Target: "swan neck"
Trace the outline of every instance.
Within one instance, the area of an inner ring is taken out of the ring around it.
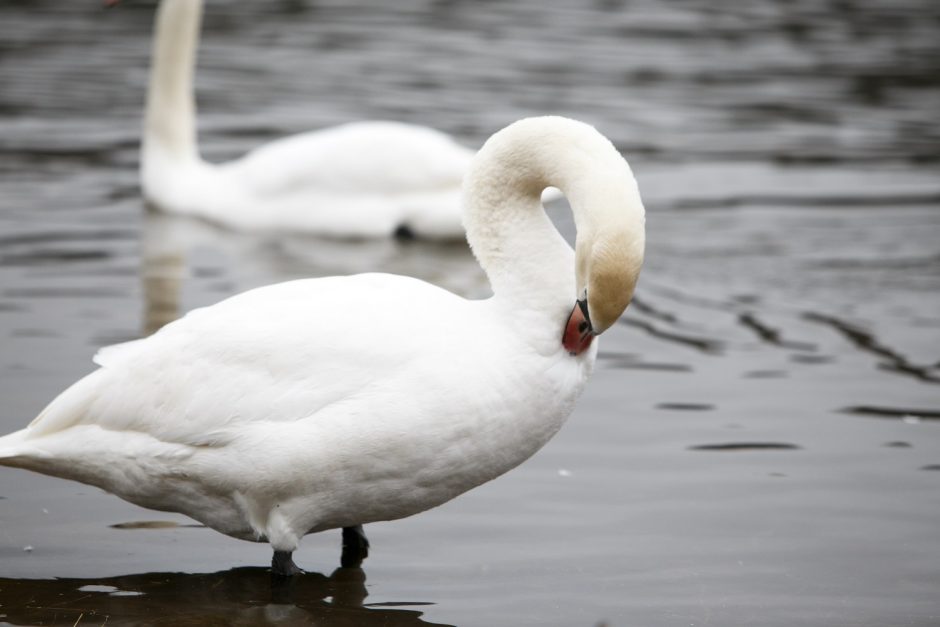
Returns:
[[[548,218],[540,201],[541,191],[550,186],[561,189],[571,205],[577,229],[578,258],[589,255],[593,245],[611,229],[618,232],[637,231],[642,248],[643,216],[635,181],[627,164],[609,141],[588,125],[563,118],[547,117],[522,120],[495,134],[476,156],[465,179],[464,218],[469,243],[490,281],[496,298],[511,299],[516,310],[542,308],[551,316],[567,315],[583,287],[576,268],[574,252]]]
[[[143,152],[143,162],[158,156],[176,161],[198,160],[195,120],[195,101],[193,83],[203,4],[202,0],[162,0],[157,8],[152,53],[152,62],[146,107]]]

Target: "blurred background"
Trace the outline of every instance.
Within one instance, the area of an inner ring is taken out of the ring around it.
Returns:
[[[276,137],[355,120],[390,119],[432,126],[474,148],[510,121],[535,114],[564,114],[596,125],[630,160],[648,210],[648,256],[636,301],[621,324],[603,336],[596,374],[566,427],[544,450],[511,474],[417,518],[371,526],[372,555],[361,569],[338,570],[339,533],[308,537],[296,558],[301,567],[323,573],[288,591],[272,591],[258,571],[228,568],[266,565],[269,550],[193,527],[182,517],[142,510],[89,487],[0,468],[0,623],[72,625],[82,613],[93,623],[141,624],[156,615],[249,624],[664,625],[935,625],[940,619],[940,421],[940,5],[930,0],[755,1],[734,3],[651,0],[319,1],[243,2],[207,0],[196,76],[200,144],[205,158],[222,162]],[[23,427],[56,394],[91,369],[97,347],[142,336],[184,312],[251,287],[287,279],[378,270],[418,276],[473,298],[488,294],[487,282],[464,244],[254,236],[145,211],[138,187],[138,150],[155,2],[129,0],[111,11],[88,1],[4,0],[0,13],[0,432]],[[573,235],[564,202],[549,206],[562,232]]]

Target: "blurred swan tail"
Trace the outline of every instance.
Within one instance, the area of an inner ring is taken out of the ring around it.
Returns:
[[[15,467],[20,466],[23,459],[30,454],[30,448],[26,443],[28,429],[23,429],[0,438],[0,465],[11,466]]]
[[[85,420],[87,411],[96,396],[104,369],[98,369],[78,381],[61,393],[30,423],[25,431],[29,431],[29,437],[35,438],[59,432],[81,423]]]

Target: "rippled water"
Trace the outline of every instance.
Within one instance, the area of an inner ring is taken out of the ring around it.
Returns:
[[[940,622],[940,196],[940,4],[926,0],[741,3],[622,1],[294,1],[243,3],[209,0],[199,63],[200,141],[206,157],[224,160],[276,136],[356,119],[397,119],[433,125],[476,147],[497,128],[526,114],[561,113],[592,122],[624,151],[638,176],[649,211],[649,256],[637,300],[622,324],[603,336],[600,366],[570,421],[548,447],[514,472],[426,515],[370,527],[373,553],[361,568],[339,568],[339,533],[307,537],[297,563],[319,573],[273,588],[265,572],[268,548],[226,538],[174,516],[142,510],[89,487],[0,468],[0,620],[15,624],[162,624],[751,625],[932,625]],[[136,186],[136,153],[154,3],[132,1],[105,12],[96,2],[0,1],[0,431],[21,427],[64,387],[89,370],[96,347],[146,334],[181,312],[256,285],[291,278],[381,269],[417,275],[467,295],[486,295],[486,282],[464,247],[401,242],[343,243],[308,238],[262,239],[144,212]],[[558,223],[571,234],[562,202]]]

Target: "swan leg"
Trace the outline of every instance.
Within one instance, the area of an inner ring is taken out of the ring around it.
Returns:
[[[302,574],[304,571],[295,564],[292,559],[292,552],[275,550],[272,559],[272,573],[277,576],[288,577],[295,575]]]
[[[370,544],[366,536],[362,525],[355,525],[357,526],[343,528],[342,533],[343,548],[368,549]]]
[[[364,532],[362,525],[342,528],[342,545],[341,566],[348,568],[357,568],[368,555],[368,551],[370,544]]]

